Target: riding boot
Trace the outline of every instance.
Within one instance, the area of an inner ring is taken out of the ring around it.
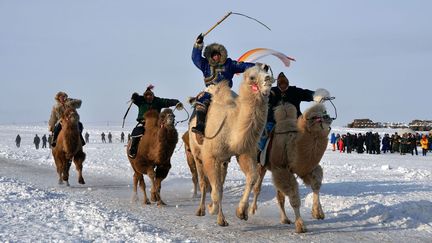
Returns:
[[[60,132],[62,127],[61,124],[62,123],[57,123],[59,124],[55,125],[53,132],[53,137],[52,141],[51,146],[54,147],[56,146],[56,141],[58,136]]]
[[[206,112],[205,110],[197,109],[196,112],[196,126],[194,127],[190,130],[196,134],[197,143],[201,145],[203,142],[205,126]]]
[[[83,147],[86,143],[81,133],[80,135],[81,142]]]
[[[133,159],[134,159],[137,153],[137,149],[141,136],[139,137],[131,137],[131,144],[129,149],[129,153],[128,156]]]

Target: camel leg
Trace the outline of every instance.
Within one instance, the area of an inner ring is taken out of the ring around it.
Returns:
[[[280,223],[283,224],[291,224],[291,222],[287,216],[285,210],[285,194],[282,192],[278,190],[277,191],[277,199],[280,212]]]
[[[286,168],[273,168],[272,170],[273,180],[275,187],[283,193],[289,197],[290,204],[295,214],[295,228],[296,233],[302,233],[306,232],[306,228],[300,214],[300,207],[301,203],[298,188],[298,184],[296,179],[294,175]],[[283,216],[280,217],[283,218]]]
[[[161,198],[160,192],[161,190],[161,185],[162,181],[166,178],[171,167],[171,166],[170,162],[166,162],[165,161],[164,166],[158,166],[156,169],[155,187],[154,185],[157,202],[157,205],[160,206],[166,205],[166,204]]]
[[[241,169],[246,176],[246,181],[245,188],[243,194],[236,211],[236,214],[239,219],[247,220],[248,218],[249,196],[253,186],[257,179],[256,161],[249,155],[247,154],[243,154],[239,156],[238,157],[238,162]]]
[[[253,188],[254,195],[253,198],[252,205],[249,210],[249,213],[253,215],[255,214],[258,208],[257,205],[257,200],[261,191],[261,186],[267,170],[266,169],[264,166],[258,165],[257,167],[258,175],[258,179]]]
[[[223,213],[222,207],[222,203],[223,187],[221,180],[223,178],[221,169],[221,161],[217,161],[214,157],[209,156],[208,158],[204,158],[204,170],[209,180],[212,189],[211,194],[212,202],[209,206],[209,211],[212,215],[218,212],[217,221],[218,225],[223,226],[228,226],[228,222],[227,222]]]
[[[202,161],[198,159],[195,159],[196,163],[196,167],[198,175],[199,181],[199,185],[201,194],[199,206],[196,212],[196,216],[204,216],[206,213],[205,205],[205,201],[208,184],[209,184],[206,177],[204,175]]]
[[[197,197],[198,181],[198,174],[197,169],[195,163],[195,161],[191,152],[187,145],[185,143],[185,150],[187,162],[191,172],[193,185],[194,185],[193,189],[193,193],[192,198],[196,198]]]
[[[157,202],[157,197],[156,193],[157,189],[156,190],[155,184],[156,174],[153,168],[154,167],[149,167],[146,174],[148,175],[152,184],[151,187],[150,193],[151,193],[150,197],[150,201],[153,202]]]
[[[147,195],[146,190],[146,185],[144,179],[144,175],[139,173],[138,176],[138,180],[139,186],[143,194],[143,206],[145,205],[149,205],[150,203],[150,201]]]
[[[71,161],[69,160],[67,160],[63,168],[63,173],[62,171],[63,177],[63,181],[67,182],[66,183],[66,186],[70,186],[69,181],[68,183],[69,176],[69,172],[71,165]]]
[[[312,213],[312,217],[316,219],[324,219],[325,215],[322,208],[319,197],[319,193],[322,183],[323,176],[323,172],[322,168],[319,164],[317,167],[313,169],[311,173],[302,178],[305,184],[310,185],[313,192],[313,200]]]
[[[84,179],[82,175],[83,163],[85,159],[86,155],[81,149],[80,152],[79,150],[75,156],[74,156],[73,160],[78,173],[78,180],[79,184],[85,184],[85,183]]]
[[[58,184],[61,184],[59,185],[63,184],[63,179],[62,174],[64,169],[63,168],[62,164],[60,162],[56,161],[55,161],[57,173],[58,175]]]
[[[138,181],[138,174],[135,170],[133,177],[133,191],[131,199],[131,203],[135,203],[138,202],[139,198],[138,197],[137,189]]]

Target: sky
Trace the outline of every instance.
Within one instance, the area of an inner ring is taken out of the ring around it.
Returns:
[[[115,124],[121,123],[133,92],[143,93],[149,84],[154,84],[156,97],[175,98],[185,103],[188,96],[194,96],[204,88],[202,73],[191,62],[192,45],[199,33],[205,32],[229,11],[241,13],[256,18],[270,27],[271,32],[252,20],[236,15],[231,16],[206,36],[205,44],[217,42],[227,47],[230,58],[236,59],[248,50],[259,47],[274,49],[296,59],[288,69],[276,58],[271,56],[258,60],[270,65],[276,75],[283,70],[292,85],[313,90],[324,87],[334,96],[338,117],[334,124],[342,126],[357,118],[368,118],[378,122],[409,122],[414,119],[432,119],[426,109],[430,101],[432,58],[431,2],[426,0],[400,1],[387,0],[377,1],[330,0],[326,1],[277,1],[251,2],[222,0],[217,2],[211,1],[141,1],[87,0],[65,1],[60,0],[22,1],[0,0],[0,124],[44,122],[48,121],[55,94],[59,91],[66,91],[70,97],[82,99],[83,103],[79,111],[84,124],[110,123]],[[137,108],[133,106],[125,122],[134,123],[137,113]],[[241,76],[234,77],[234,91],[238,88]],[[309,107],[306,102],[301,109]]]
[[[9,242],[135,242],[243,242],[246,238],[248,243],[277,242],[429,242],[432,236],[432,156],[430,152],[425,156],[401,155],[397,153],[365,154],[332,152],[330,143],[320,163],[324,170],[324,178],[320,193],[320,200],[325,216],[325,220],[314,220],[311,215],[313,200],[311,189],[298,178],[301,203],[300,212],[308,232],[301,234],[294,233],[294,224],[280,224],[277,202],[270,172],[266,174],[258,200],[258,209],[255,215],[250,214],[247,221],[237,219],[235,213],[245,186],[245,177],[235,160],[229,163],[227,177],[224,184],[223,211],[229,226],[220,228],[216,222],[216,217],[208,212],[202,217],[194,216],[199,204],[199,197],[192,198],[192,186],[191,173],[186,162],[183,144],[179,141],[171,159],[172,167],[166,179],[162,182],[161,197],[168,205],[160,208],[154,204],[142,206],[143,194],[138,190],[139,202],[131,202],[132,190],[132,170],[126,157],[124,145],[119,142],[120,126],[110,126],[114,137],[113,143],[101,143],[100,134],[107,131],[105,125],[87,127],[91,141],[83,148],[87,155],[82,169],[86,185],[78,184],[75,166],[70,169],[70,187],[58,184],[53,160],[49,149],[35,149],[32,140],[35,132],[41,134],[47,129],[42,125],[0,125],[0,242]],[[333,131],[340,134],[365,132],[365,129],[348,129],[334,126]],[[294,213],[286,198],[285,208],[289,219],[294,221]],[[21,148],[16,148],[14,140],[18,132],[22,137]],[[386,133],[392,134],[398,130],[384,129],[374,129],[382,136]],[[147,193],[149,197],[151,184],[145,175]],[[178,133],[183,134],[187,126],[178,126]],[[210,195],[207,194],[206,203],[210,202]],[[252,196],[249,201],[252,206]]]

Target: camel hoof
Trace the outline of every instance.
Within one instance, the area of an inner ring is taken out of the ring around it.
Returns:
[[[63,184],[63,180],[61,179],[59,179],[58,184],[61,185]]]
[[[151,198],[149,199],[153,202],[157,202],[158,201],[157,198],[156,193],[151,193]]]
[[[131,198],[131,203],[136,203],[140,200],[139,199],[137,195],[133,195]]]
[[[229,225],[227,221],[226,222],[225,218],[222,218],[218,217],[217,223],[219,224],[217,225],[224,227]]]
[[[160,207],[168,205],[167,204],[161,200],[157,202],[157,206]]]
[[[150,205],[151,204],[150,200],[146,199],[143,201],[143,205]]]
[[[239,219],[247,221],[248,220],[248,216],[247,211],[246,209],[241,209],[239,206],[236,211],[236,215]]]
[[[68,186],[69,188],[70,185],[68,181],[66,181],[66,186]]]
[[[315,210],[312,210],[312,216],[314,219],[323,220],[325,217],[325,215],[323,211],[319,209]]]
[[[79,184],[85,184],[85,182],[83,178],[81,178],[83,177],[79,178],[79,182],[78,180]]]
[[[284,218],[280,220],[280,223],[283,224],[291,224],[292,223],[288,218]]]
[[[296,219],[295,226],[295,232],[298,233],[305,233],[307,231],[302,219],[298,219],[297,221]]]
[[[206,213],[205,210],[206,209],[200,208],[196,211],[196,214],[194,215],[199,216],[205,216]]]

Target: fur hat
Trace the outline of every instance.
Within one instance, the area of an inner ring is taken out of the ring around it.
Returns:
[[[279,87],[281,83],[285,83],[283,82],[287,83],[287,86],[289,86],[289,81],[287,77],[285,76],[283,72],[280,72],[280,73],[277,78],[277,86]]]
[[[65,96],[63,97],[68,98],[68,96],[65,92],[61,91],[59,91],[55,96],[55,100],[57,101],[61,101],[59,100],[60,96]]]
[[[150,94],[154,96],[154,94],[152,90],[154,87],[151,83],[146,89],[143,95],[146,96],[146,94]]]
[[[204,49],[204,56],[208,61],[210,65],[223,64],[225,63],[228,57],[228,54],[226,48],[222,45],[217,43],[213,43],[209,45]],[[220,63],[215,63],[212,58],[211,58],[214,53],[220,53],[221,56]]]

